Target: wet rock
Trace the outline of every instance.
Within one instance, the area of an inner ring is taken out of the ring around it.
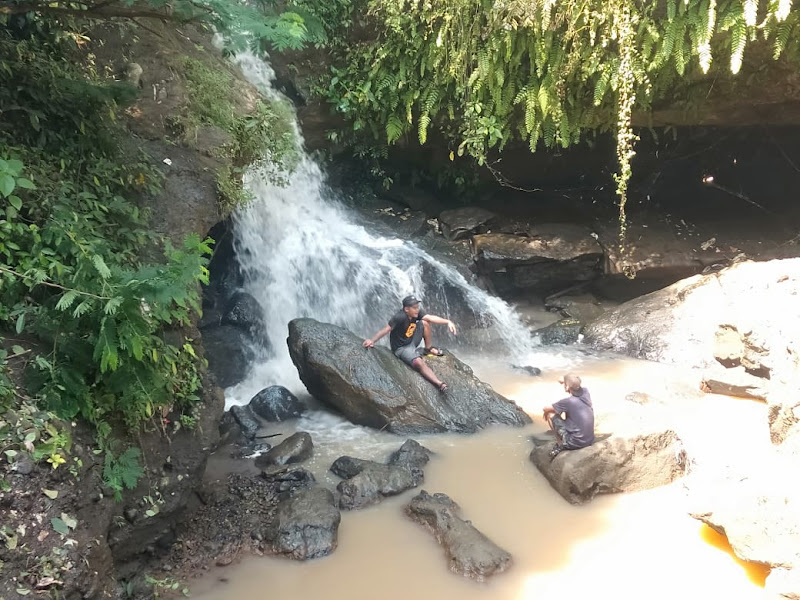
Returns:
[[[443,357],[426,359],[438,376],[449,385],[449,389],[442,393],[390,352],[388,348],[379,347],[368,349],[362,346],[363,340],[343,328],[309,319],[297,319],[290,322],[288,342],[291,356],[303,382],[314,397],[335,409],[354,423],[402,434],[451,431],[474,432],[492,423],[521,426],[530,422],[530,418],[513,402],[496,393],[490,386],[475,378],[470,368],[449,353]]]
[[[686,456],[681,443],[674,431],[667,430],[658,432],[626,435],[597,436],[598,440],[591,446],[577,450],[563,451],[551,460],[549,453],[554,445],[553,438],[534,437],[534,447],[530,455],[530,460],[548,480],[553,488],[572,504],[582,504],[590,501],[599,494],[636,491],[668,484],[684,474],[686,469]]]
[[[400,448],[391,455],[388,461],[389,465],[399,466],[408,469],[421,469],[429,462],[432,452],[414,440],[408,438]]]
[[[579,226],[563,224],[548,224],[532,228],[528,237],[515,236],[506,234],[487,234],[477,235],[472,238],[472,250],[477,272],[490,282],[499,294],[510,294],[534,291],[540,294],[560,290],[579,281],[589,281],[599,277],[602,254],[600,247],[587,230]]]
[[[276,491],[281,494],[292,493],[300,488],[311,488],[316,482],[314,475],[309,471],[302,467],[293,465],[270,465],[262,470],[262,477],[268,481],[272,482],[275,486]]]
[[[397,495],[422,483],[424,476],[420,469],[408,469],[400,466],[386,465],[371,461],[366,461],[362,469],[352,477],[341,482],[337,486],[339,507],[347,510],[358,509],[379,503],[386,497]]]
[[[243,459],[258,453],[263,453],[269,450],[272,446],[268,443],[251,441],[251,442],[237,448],[230,453],[231,458],[236,459]]]
[[[326,556],[333,552],[338,544],[338,529],[341,518],[339,509],[335,506],[333,494],[325,488],[315,487],[298,491],[279,503],[274,520],[264,528],[264,536],[274,553],[286,555],[297,560],[304,560]]]
[[[229,326],[209,327],[202,332],[202,341],[206,357],[209,363],[209,369],[213,375],[218,385],[224,388],[232,386],[244,380],[248,373],[255,355],[250,346],[250,342],[247,333],[235,327]]]
[[[533,334],[535,339],[538,339],[541,343],[546,345],[557,344],[572,344],[577,342],[583,329],[583,325],[580,321],[573,319],[562,319],[562,320],[537,330]]]
[[[359,473],[370,464],[371,461],[356,458],[348,456],[342,456],[335,460],[329,470],[342,479],[348,479],[353,477]]]
[[[251,295],[242,291],[238,291],[231,297],[226,306],[222,316],[222,321],[223,325],[229,325],[240,329],[248,333],[252,340],[258,343],[266,343],[266,339],[265,334],[266,328],[263,315],[263,309],[257,300]]]
[[[259,428],[260,424],[248,407],[235,405],[230,408],[230,413],[235,421],[238,425],[244,438],[250,440],[254,439]]]
[[[203,125],[193,129],[191,133],[191,145],[198,151],[210,157],[220,156],[225,150],[233,142],[233,138],[230,133],[219,127],[214,125]]]
[[[275,385],[266,388],[262,390],[251,399],[249,405],[255,414],[270,422],[276,422],[299,417],[305,409],[304,404],[285,387]]]
[[[399,184],[393,186],[384,192],[386,197],[393,201],[408,207],[413,210],[418,211],[422,211],[432,217],[438,216],[442,210],[442,204],[436,196],[424,189]]]
[[[486,229],[485,225],[495,216],[494,213],[479,207],[468,207],[442,211],[438,218],[442,233],[445,238],[452,241],[464,238],[481,229]]]
[[[306,432],[297,432],[292,435],[282,442],[265,453],[255,459],[255,466],[261,468],[270,465],[283,465],[297,463],[307,460],[313,455],[313,444],[311,436]]]
[[[517,365],[512,365],[512,369],[526,373],[531,376],[537,377],[541,375],[542,371],[540,368],[527,365],[523,366]]]
[[[574,319],[582,323],[586,323],[600,317],[607,309],[613,307],[613,304],[606,302],[602,302],[592,295],[592,294],[569,295],[565,295],[554,298],[545,298],[545,307],[550,310],[557,311],[565,318]]]
[[[434,534],[437,540],[444,548],[452,571],[461,575],[481,581],[506,570],[512,565],[512,557],[508,552],[499,547],[470,523],[461,518],[459,506],[445,494],[438,493],[432,495],[423,490],[410,502],[405,511],[411,519],[421,524]]]

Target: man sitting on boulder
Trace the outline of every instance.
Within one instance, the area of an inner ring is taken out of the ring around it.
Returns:
[[[405,297],[402,301],[402,309],[390,318],[388,324],[377,333],[374,338],[365,340],[363,346],[367,348],[373,347],[376,342],[390,333],[390,346],[393,353],[399,358],[416,370],[442,392],[446,391],[447,385],[440,381],[423,359],[423,355],[443,356],[443,351],[431,345],[431,323],[447,325],[450,332],[455,335],[456,328],[453,322],[438,316],[425,313],[420,307],[420,302],[414,295]],[[424,340],[423,349],[417,346]]]
[[[594,430],[594,413],[591,399],[588,389],[581,386],[581,380],[578,375],[571,373],[564,376],[559,382],[570,395],[550,406],[544,408],[543,416],[556,437],[556,444],[550,454],[550,458],[554,459],[561,451],[566,450],[580,449],[591,445],[595,441]]]

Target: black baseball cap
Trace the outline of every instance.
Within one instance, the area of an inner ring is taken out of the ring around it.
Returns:
[[[420,301],[417,297],[413,295],[409,295],[402,300],[402,305],[405,309],[405,307],[411,307],[416,305],[420,303]]]

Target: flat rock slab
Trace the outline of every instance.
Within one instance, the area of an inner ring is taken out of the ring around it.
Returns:
[[[419,469],[408,469],[400,466],[386,465],[371,461],[362,461],[361,470],[351,477],[340,482],[337,487],[339,507],[346,510],[358,509],[379,503],[387,497],[396,495],[421,484],[423,480],[423,472]]]
[[[554,445],[554,438],[534,438],[534,446],[529,458],[548,480],[553,488],[572,504],[581,504],[591,501],[597,494],[638,491],[668,484],[684,474],[686,467],[686,457],[682,444],[674,431],[668,430],[660,432],[644,433],[627,437],[611,435],[597,441],[591,446],[578,450],[563,451],[551,461],[549,454]]]
[[[452,432],[472,433],[492,424],[524,425],[531,422],[530,417],[512,401],[495,392],[490,386],[476,378],[470,368],[449,353],[442,357],[425,359],[437,376],[450,387],[446,392],[440,392],[417,372],[397,358],[386,347],[363,348],[363,339],[340,327],[306,318],[290,321],[288,344],[291,357],[303,382],[314,397],[339,412],[353,423],[402,434]]]
[[[411,502],[406,508],[407,515],[416,522],[421,524],[433,533],[439,543],[444,547],[451,570],[456,573],[480,581],[507,570],[512,564],[512,558],[510,554],[498,546],[469,522],[462,519],[460,515],[460,507],[445,494],[437,493],[432,495],[423,490]]]
[[[264,534],[274,553],[285,555],[298,560],[303,560],[325,556],[333,552],[338,545],[338,529],[341,517],[340,511],[335,505],[333,493],[323,487],[314,487],[310,489],[302,489],[278,504],[274,520],[264,528]]]

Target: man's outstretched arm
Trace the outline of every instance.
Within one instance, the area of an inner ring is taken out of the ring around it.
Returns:
[[[423,321],[427,321],[434,324],[440,324],[447,325],[449,330],[453,335],[457,334],[456,326],[451,320],[440,317],[435,315],[427,314],[422,319]]]
[[[375,343],[385,336],[390,333],[392,327],[388,324],[378,332],[374,337],[370,339],[366,339],[363,343],[363,347],[369,348],[373,347]]]

